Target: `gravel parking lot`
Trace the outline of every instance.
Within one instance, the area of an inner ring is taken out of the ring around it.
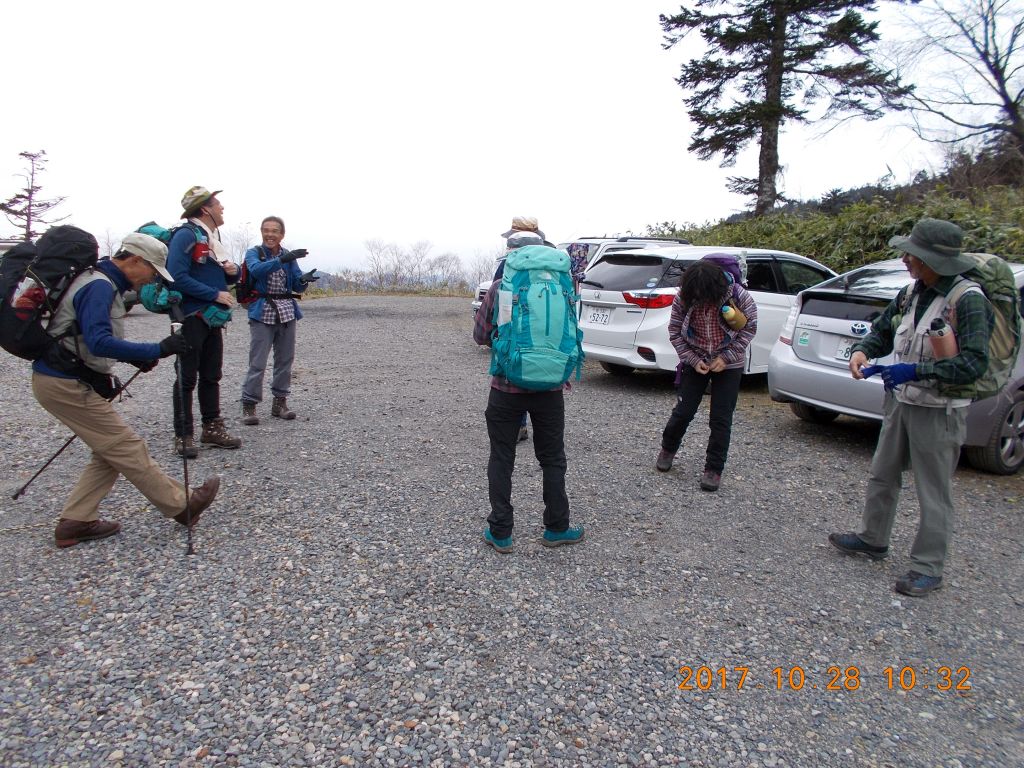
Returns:
[[[962,466],[956,474],[958,521],[945,589],[919,601],[893,593],[916,527],[917,501],[909,475],[889,560],[875,563],[843,557],[826,544],[829,531],[855,528],[877,427],[842,418],[830,426],[807,425],[768,398],[764,379],[745,382],[737,410],[731,455],[717,495],[698,491],[706,435],[706,407],[701,410],[670,474],[653,469],[661,430],[674,401],[670,379],[652,374],[615,379],[588,363],[582,383],[567,398],[568,486],[574,521],[586,524],[587,542],[553,551],[541,547],[541,478],[529,444],[520,445],[514,497],[518,512],[514,554],[503,556],[484,546],[487,441],[484,423],[488,352],[472,344],[469,299],[355,297],[306,302],[300,326],[292,422],[272,421],[265,401],[257,428],[240,425],[237,398],[247,356],[248,332],[240,312],[230,330],[222,401],[245,445],[238,451],[204,450],[189,468],[195,484],[213,472],[223,474],[220,496],[195,531],[195,556],[186,557],[184,529],[165,520],[122,480],[105,503],[104,514],[125,524],[120,536],[59,551],[53,546],[52,523],[88,456],[78,441],[16,502],[9,496],[69,435],[31,397],[27,363],[0,355],[4,404],[0,558],[9,573],[1,585],[0,765],[6,766],[476,766],[1024,766],[1024,637],[1022,630],[1024,478],[987,476]],[[167,470],[180,477],[181,463],[171,452],[171,364],[139,378],[120,408]],[[168,319],[135,311],[126,323],[131,338],[159,339]],[[904,667],[914,672],[913,690],[900,687]]]

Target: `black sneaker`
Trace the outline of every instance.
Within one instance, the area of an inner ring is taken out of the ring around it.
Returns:
[[[942,577],[930,576],[911,570],[895,582],[894,590],[905,595],[917,597],[922,597],[933,591],[941,588],[942,584]]]
[[[856,533],[850,532],[846,533],[833,533],[829,535],[829,541],[834,547],[847,554],[854,555],[864,555],[874,560],[881,560],[887,557],[889,553],[889,548],[872,546],[863,541]]]
[[[672,467],[674,456],[674,452],[670,452],[664,449],[661,449],[658,454],[656,461],[656,467],[658,471],[664,472],[668,472]]]
[[[707,469],[704,472],[700,481],[700,486],[701,490],[711,492],[717,491],[719,489],[721,481],[721,474]]]

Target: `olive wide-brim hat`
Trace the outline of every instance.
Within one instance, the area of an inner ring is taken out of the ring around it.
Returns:
[[[221,193],[224,190],[216,190],[212,192],[206,188],[201,186],[192,186],[182,197],[181,204],[183,211],[180,218],[189,218],[203,206],[207,202],[212,198]]]
[[[968,257],[962,256],[963,232],[960,227],[951,222],[924,217],[915,224],[909,237],[896,235],[889,240],[889,246],[907,253],[916,257],[941,276],[951,276],[966,272],[974,266],[974,262]]]

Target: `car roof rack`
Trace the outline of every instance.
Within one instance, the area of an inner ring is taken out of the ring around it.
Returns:
[[[617,242],[643,241],[660,242],[668,242],[688,245],[692,243],[688,240],[676,238],[645,236],[623,236],[609,237],[605,235],[601,236],[583,236],[576,239],[579,240],[588,240],[590,239],[609,240]]]

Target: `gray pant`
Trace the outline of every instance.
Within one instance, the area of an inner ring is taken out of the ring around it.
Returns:
[[[251,338],[249,360],[249,369],[243,384],[242,397],[243,402],[261,402],[263,398],[263,381],[268,358],[272,347],[274,354],[274,361],[271,391],[274,397],[286,397],[290,392],[291,371],[294,358],[297,322],[293,320],[286,323],[268,324],[250,319],[249,324]]]
[[[932,408],[901,403],[887,393],[884,422],[870,469],[863,516],[863,530],[859,535],[867,544],[888,547],[897,509],[903,471],[912,467],[920,508],[920,521],[910,554],[913,570],[929,576],[942,576],[953,521],[952,479],[961,446],[966,436],[966,408]]]

